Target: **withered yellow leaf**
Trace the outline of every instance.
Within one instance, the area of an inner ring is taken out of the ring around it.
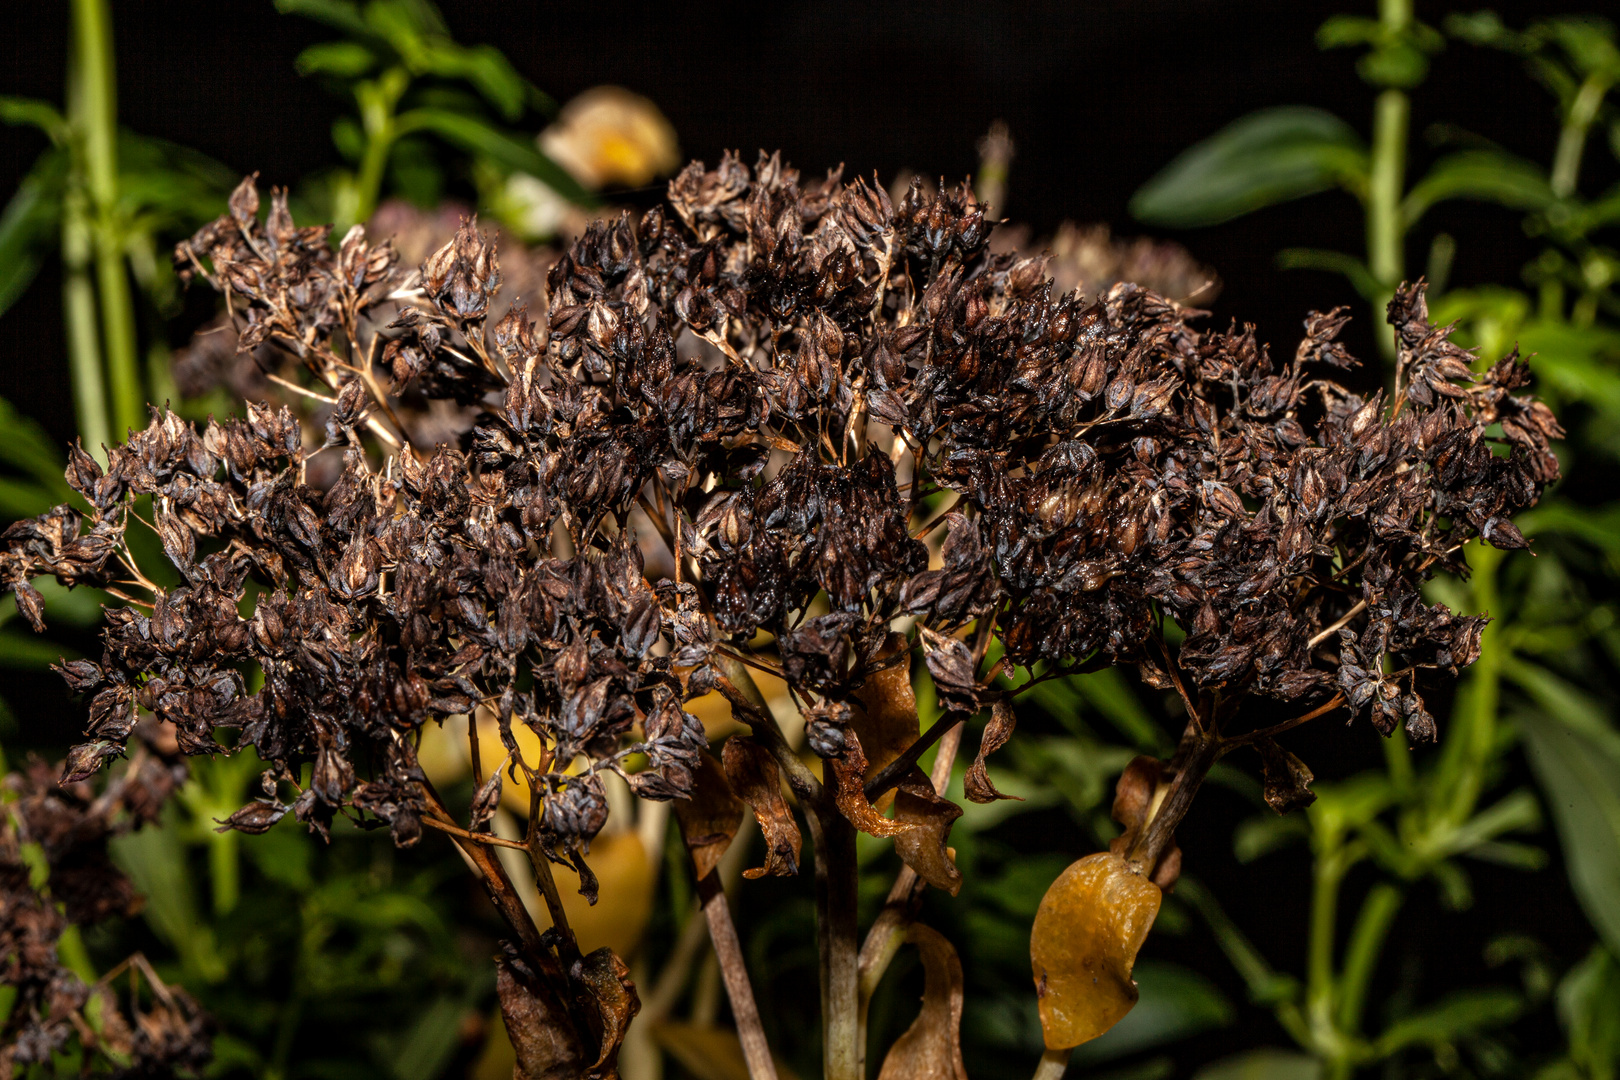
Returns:
[[[1127,1014],[1139,998],[1131,973],[1137,955],[1157,915],[1162,898],[1160,889],[1134,870],[1117,854],[1105,852],[1086,856],[1069,866],[1048,889],[1035,916],[1031,944],[1032,967],[1046,1046],[1053,1050],[1068,1049],[1100,1036]]]

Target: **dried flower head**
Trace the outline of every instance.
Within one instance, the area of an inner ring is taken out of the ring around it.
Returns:
[[[295,228],[279,194],[262,222],[250,178],[222,217],[177,249],[179,268],[227,293],[244,350],[277,349],[310,371],[303,394],[326,405],[323,432],[301,425],[290,410],[249,404],[245,417],[193,426],[163,411],[100,466],[76,449],[68,478],[90,509],[62,507],[7,531],[0,575],[37,626],[32,576],[146,591],[146,598],[109,612],[103,657],[70,672],[91,703],[91,741],[74,751],[69,782],[121,752],[141,707],[174,724],[187,753],[220,753],[222,729],[275,765],[276,793],[231,819],[236,828],[261,829],[286,812],[322,831],[338,812],[387,822],[397,843],[414,843],[432,809],[414,751],[423,724],[486,708],[538,799],[534,843],[578,868],[609,811],[601,777],[616,772],[648,800],[688,797],[709,743],[685,702],[719,688],[799,792],[879,835],[934,829],[907,862],[944,883],[945,802],[915,783],[917,755],[948,723],[887,748],[866,685],[919,651],[951,723],[1011,694],[995,678],[1016,665],[1041,678],[1123,664],[1186,701],[1191,739],[1169,771],[1194,778],[1122,853],[1150,873],[1207,764],[1231,745],[1260,744],[1277,785],[1304,783],[1255,724],[1270,711],[1335,708],[1432,739],[1419,674],[1472,662],[1485,620],[1424,602],[1420,587],[1436,571],[1463,572],[1466,541],[1524,547],[1510,519],[1557,476],[1552,413],[1523,395],[1526,367],[1511,356],[1482,372],[1427,319],[1422,286],[1402,288],[1389,312],[1402,342],[1397,394],[1362,397],[1331,380],[1352,362],[1337,341],[1344,314],[1312,314],[1294,355],[1278,363],[1248,329],[1199,331],[1190,310],[1130,283],[1096,296],[1055,290],[1042,260],[987,251],[991,222],[967,186],[899,198],[863,181],[807,180],[771,155],[751,169],[729,155],[712,171],[693,163],[670,184],[668,208],[593,224],[551,268],[543,318],[516,304],[494,323],[501,261],[472,221],[408,275],[357,227],[334,250],[324,229]],[[737,685],[742,664],[779,672],[805,711],[809,743],[829,764],[820,786]],[[397,418],[400,395],[457,403],[477,415],[460,444],[421,445]],[[141,576],[124,540],[144,503],[183,584],[161,590]],[[779,812],[727,755],[776,838],[768,869],[797,870]],[[898,785],[910,800],[890,820],[871,803]],[[307,483],[312,461],[341,460],[324,491]],[[526,761],[511,732],[523,724],[545,749]],[[1009,710],[979,759],[1012,732]]]

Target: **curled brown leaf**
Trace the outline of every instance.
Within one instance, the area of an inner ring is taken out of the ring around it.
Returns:
[[[907,932],[906,940],[917,947],[924,967],[924,988],[922,1008],[913,1024],[890,1046],[877,1080],[967,1080],[960,1044],[960,1030],[964,1001],[964,984],[962,966],[954,948],[942,934],[922,924],[913,924]]]
[[[986,768],[986,757],[1003,746],[1010,738],[1016,726],[1016,716],[1010,701],[999,699],[993,703],[990,719],[985,728],[978,753],[964,776],[964,793],[970,801],[981,804],[1003,799],[1020,799],[1000,792],[989,779]]]
[[[781,791],[780,771],[769,751],[751,738],[733,735],[726,743],[722,753],[723,768],[732,788],[739,798],[752,809],[767,844],[764,866],[743,870],[744,878],[755,879],[765,875],[788,876],[797,875],[803,839]]]

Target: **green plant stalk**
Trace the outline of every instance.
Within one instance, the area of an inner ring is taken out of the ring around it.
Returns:
[[[105,455],[100,448],[111,443],[104,378],[97,329],[96,297],[90,273],[93,242],[81,192],[70,190],[64,200],[62,247],[64,271],[63,294],[64,319],[72,388],[79,434],[87,451],[105,463]]]
[[[1368,269],[1380,289],[1374,298],[1374,325],[1381,328],[1383,313],[1404,273],[1405,224],[1401,212],[1410,112],[1410,99],[1404,91],[1392,87],[1384,89],[1376,99],[1366,211]],[[1380,0],[1379,12],[1384,31],[1394,36],[1406,33],[1412,21],[1412,0]],[[1393,330],[1382,329],[1375,335],[1385,360],[1393,360],[1396,354]]]
[[[1431,790],[1438,804],[1432,807],[1434,818],[1454,829],[1472,817],[1484,787],[1486,768],[1495,750],[1500,689],[1506,647],[1499,625],[1492,621],[1482,635],[1480,656],[1471,668],[1465,689],[1460,699],[1452,731],[1448,735]],[[1472,568],[1471,589],[1471,610],[1498,616],[1500,603],[1497,576],[1503,553],[1487,544],[1470,543],[1469,562]]]
[[[1409,124],[1410,102],[1406,92],[1387,88],[1379,94],[1375,106],[1372,155],[1366,212],[1368,268],[1380,291],[1373,299],[1375,324],[1381,327],[1376,335],[1379,347],[1386,360],[1393,360],[1396,354],[1394,331],[1382,325],[1383,313],[1403,276],[1405,229],[1400,207],[1405,175],[1405,155]]]
[[[394,144],[401,133],[396,122],[395,109],[410,82],[409,72],[397,67],[384,72],[378,79],[360,83],[354,91],[367,141],[359,168],[336,209],[337,228],[340,232],[353,224],[366,221],[375,210],[380,195],[388,160]]]
[[[1594,74],[1585,79],[1572,102],[1561,130],[1549,181],[1552,192],[1559,198],[1567,198],[1575,193],[1582,158],[1589,129],[1594,121],[1612,82],[1605,76]]]
[[[1385,939],[1403,900],[1401,889],[1387,882],[1380,882],[1371,889],[1363,902],[1346,950],[1344,966],[1337,990],[1338,1004],[1337,1024],[1339,1031],[1350,1037],[1359,1033],[1366,996]]]
[[[1306,1011],[1314,1049],[1319,1053],[1325,1053],[1335,1040],[1332,1033],[1334,990],[1334,944],[1337,913],[1337,896],[1345,868],[1344,852],[1337,832],[1330,833],[1319,829],[1313,868],[1313,887],[1307,965]]]
[[[118,219],[118,184],[115,62],[111,36],[111,15],[107,0],[74,0],[74,76],[77,81],[75,131],[82,148],[85,187],[92,215],[97,284],[113,433],[144,426],[145,404],[138,363],[133,302]]]

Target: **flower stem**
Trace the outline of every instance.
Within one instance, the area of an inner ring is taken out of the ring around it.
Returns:
[[[74,0],[74,79],[76,83],[74,129],[81,148],[85,191],[88,195],[107,382],[111,403],[112,433],[144,426],[145,404],[137,355],[134,310],[118,219],[118,183],[115,57],[112,44],[111,14],[107,0]]]

